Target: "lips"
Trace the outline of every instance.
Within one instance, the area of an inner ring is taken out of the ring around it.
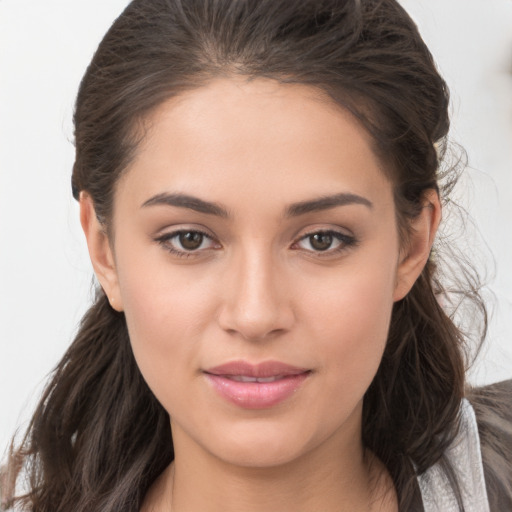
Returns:
[[[270,382],[274,382],[283,378],[284,376],[280,375],[271,377],[253,377],[241,375],[235,375],[231,376],[226,376],[226,378],[230,378],[232,380],[239,382],[254,382],[261,383]]]
[[[301,368],[274,361],[269,361],[254,365],[244,361],[235,361],[208,369],[204,373],[209,382],[217,393],[226,400],[239,407],[250,409],[261,409],[273,407],[286,400],[298,390],[311,373],[309,369]]]

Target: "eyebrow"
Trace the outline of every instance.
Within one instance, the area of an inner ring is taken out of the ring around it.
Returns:
[[[340,193],[321,197],[316,199],[295,203],[289,206],[286,211],[286,217],[293,217],[312,212],[330,209],[335,207],[356,204],[363,205],[371,209],[373,208],[373,203],[365,197],[350,193]]]
[[[185,194],[177,193],[162,193],[152,197],[143,203],[142,207],[146,207],[156,205],[163,205],[172,206],[190,209],[198,212],[217,216],[225,218],[229,217],[227,210],[220,205],[216,203],[205,201],[196,197]]]
[[[374,204],[368,199],[358,195],[350,193],[340,193],[321,197],[292,204],[286,208],[285,217],[294,217],[317,211],[327,210],[335,207],[356,204],[362,205],[372,209]],[[164,205],[190,209],[198,212],[225,218],[230,218],[228,211],[224,207],[217,203],[203,200],[194,196],[180,193],[162,193],[154,196],[143,203],[142,207],[147,207],[157,205]]]

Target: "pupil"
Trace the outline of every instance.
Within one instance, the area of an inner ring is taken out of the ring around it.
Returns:
[[[311,244],[313,248],[320,251],[324,251],[330,248],[332,244],[333,240],[333,236],[329,234],[323,233],[318,233],[311,236]]]
[[[198,232],[188,232],[184,233],[181,233],[179,237],[180,243],[182,247],[188,250],[194,250],[198,249],[201,245],[203,240],[203,235]]]

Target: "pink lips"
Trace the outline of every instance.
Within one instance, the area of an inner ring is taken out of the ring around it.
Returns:
[[[274,406],[287,399],[297,390],[310,374],[310,370],[296,367],[275,361],[270,361],[255,365],[242,361],[235,361],[209,369],[204,372],[209,381],[220,395],[237,406],[248,409],[262,409]]]

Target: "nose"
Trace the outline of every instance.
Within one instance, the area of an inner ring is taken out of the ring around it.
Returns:
[[[240,336],[247,340],[263,340],[286,332],[290,330],[295,320],[290,295],[287,290],[286,280],[281,270],[271,256],[254,250],[241,255],[233,261],[226,273],[223,286],[223,297],[219,320],[220,327],[231,334]]]

